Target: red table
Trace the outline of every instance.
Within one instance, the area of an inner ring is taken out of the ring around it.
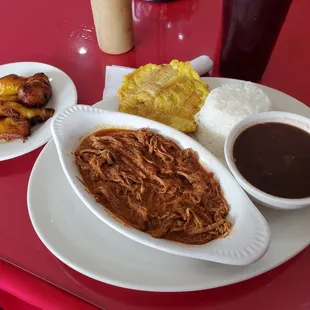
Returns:
[[[107,55],[98,50],[89,1],[61,0],[48,1],[36,0],[27,1],[17,0],[0,0],[1,17],[0,22],[2,32],[1,37],[0,64],[19,61],[35,61],[48,63],[58,67],[71,76],[78,89],[79,103],[93,104],[101,99],[104,85],[105,66],[113,64],[135,67],[151,62],[158,63],[166,63],[175,58],[182,60],[189,60],[205,53],[215,60],[218,56],[218,43],[221,14],[221,0],[180,0],[167,4],[152,4],[139,0],[134,1],[134,14],[136,45],[131,52],[118,56]],[[21,157],[0,163],[0,257],[50,283],[103,308],[111,310],[116,309],[209,309],[214,310],[229,309],[296,309],[305,310],[310,309],[310,247],[290,261],[270,272],[251,280],[231,286],[207,291],[184,293],[150,293],[127,290],[100,283],[79,274],[63,264],[47,250],[36,235],[31,225],[27,211],[26,194],[28,179],[33,165],[41,149]],[[265,74],[262,83],[285,92],[310,105],[309,73],[310,69],[310,40],[307,32],[310,28],[310,0],[293,0],[292,6]],[[64,302],[70,303],[70,295],[56,289],[42,281],[34,290],[30,280],[26,283],[18,283],[19,279],[37,279],[32,276],[13,276],[15,268],[5,265],[0,273],[0,287],[11,281],[11,285],[7,290],[22,298],[30,298],[37,289],[36,307],[43,307],[40,302],[46,301],[44,309],[68,309],[68,307],[53,302],[53,295],[58,300],[64,296]],[[76,300],[75,309],[88,309],[87,304]],[[45,287],[43,299],[40,295],[41,286]],[[86,53],[79,53],[82,47]]]

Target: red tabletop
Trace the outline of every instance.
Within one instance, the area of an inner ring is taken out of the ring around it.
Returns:
[[[166,63],[175,58],[182,60],[190,60],[202,54],[206,54],[216,61],[218,57],[218,45],[221,17],[221,0],[181,0],[164,4],[152,4],[139,0],[134,1],[134,15],[136,47],[125,55],[113,56],[102,53],[97,45],[89,1],[62,0],[46,1],[0,0],[1,17],[0,21],[1,37],[0,64],[21,61],[33,61],[49,63],[65,71],[76,84],[80,103],[93,104],[101,99],[104,86],[105,66],[113,64],[135,67],[151,62],[158,63]],[[310,251],[309,247],[287,263],[263,275],[245,282],[214,290],[186,293],[151,293],[126,290],[98,282],[79,274],[63,264],[47,250],[36,235],[29,220],[26,199],[27,184],[31,169],[41,149],[21,157],[0,163],[0,257],[41,278],[104,309],[207,309],[215,310],[230,309],[310,309]],[[310,69],[310,42],[308,32],[310,28],[310,0],[294,0],[265,74],[262,83],[285,92],[310,105],[309,73]],[[46,299],[52,298],[48,293],[44,295]],[[79,54],[81,47],[86,53]]]

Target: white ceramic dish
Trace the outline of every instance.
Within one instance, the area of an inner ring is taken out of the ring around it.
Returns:
[[[0,67],[0,77],[13,73],[19,75],[27,77],[39,72],[45,73],[49,78],[52,88],[52,96],[46,107],[55,109],[54,117],[65,108],[77,104],[77,92],[74,83],[67,74],[57,68],[47,64],[32,62],[19,62],[2,65]],[[51,118],[45,122],[37,125],[31,128],[31,136],[24,142],[21,140],[15,140],[8,142],[0,142],[0,161],[6,160],[20,156],[30,152],[45,144],[51,137],[51,129],[50,131]]]
[[[277,197],[266,193],[256,188],[244,178],[238,170],[233,159],[233,148],[236,138],[246,129],[257,124],[271,122],[288,124],[289,125],[295,126],[310,133],[310,119],[296,114],[277,111],[267,112],[252,115],[247,117],[237,124],[234,127],[226,138],[225,147],[225,156],[228,167],[238,182],[249,195],[257,202],[265,206],[283,210],[297,209],[310,206],[310,197],[299,199],[289,199]]]
[[[76,193],[89,209],[99,218],[108,225],[124,235],[147,246],[178,255],[235,265],[244,265],[255,262],[265,254],[270,242],[270,236],[268,224],[238,184],[223,165],[210,153],[195,141],[186,135],[168,126],[143,118],[123,113],[106,111],[87,106],[77,105],[67,109],[52,120],[52,133],[63,169],[71,185]],[[151,237],[150,235],[124,225],[102,207],[86,189],[84,185],[80,182],[81,176],[75,163],[74,152],[81,143],[81,139],[102,128],[125,128],[130,129],[149,128],[175,141],[183,148],[191,148],[196,151],[202,164],[209,170],[213,172],[220,183],[230,208],[228,218],[233,224],[232,230],[228,237],[215,240],[204,245],[187,245]]]
[[[259,207],[270,226],[272,241],[266,254],[258,262],[242,267],[226,265],[177,256],[153,249],[133,241],[106,225],[88,210],[72,189],[61,167],[54,141],[50,141],[40,154],[34,166],[29,180],[27,197],[29,214],[33,226],[38,236],[48,249],[61,261],[75,270],[87,276],[103,282],[122,287],[140,290],[175,292],[208,289],[228,285],[249,279],[262,274],[282,264],[300,252],[310,244],[310,208],[283,212],[269,208]],[[276,109],[300,114],[310,118],[310,109],[299,101],[279,91],[259,85],[268,94]],[[113,95],[95,105],[99,108],[117,110],[118,99]],[[221,78],[202,78],[213,88],[228,83],[233,80]]]

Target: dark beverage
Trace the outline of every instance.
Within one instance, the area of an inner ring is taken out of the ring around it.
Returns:
[[[283,24],[292,1],[293,0],[223,0],[222,27],[222,43],[220,59],[220,72],[222,76],[246,80],[255,81],[260,80],[267,65],[278,36]]]

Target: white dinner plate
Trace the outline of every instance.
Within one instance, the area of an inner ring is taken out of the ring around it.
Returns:
[[[172,292],[208,289],[235,283],[254,277],[274,268],[288,260],[308,246],[310,242],[310,208],[292,211],[280,211],[264,208],[259,208],[270,225],[272,240],[271,244],[265,256],[256,263],[246,266],[240,267],[218,264],[205,261],[182,257],[162,252],[137,243],[111,229],[90,212],[74,193],[61,168],[54,142],[50,141],[38,157],[30,177],[28,188],[28,205],[30,217],[35,230],[42,241],[51,252],[63,262],[79,272],[97,280],[118,286],[135,289],[151,291],[167,291]],[[270,97],[276,109],[295,113],[310,117],[310,109],[295,99],[282,93],[267,87],[262,87]],[[204,80],[213,88],[230,82],[230,79],[210,78]],[[115,109],[115,105],[103,101],[98,103],[95,107]]]
[[[43,72],[47,75],[50,81],[52,89],[52,96],[46,107],[55,109],[55,115],[65,108],[77,104],[77,93],[75,85],[68,75],[59,69],[48,64],[33,62],[18,62],[2,65],[0,67],[0,77],[10,74],[15,74],[27,77],[37,73]],[[51,133],[50,126],[51,118],[43,123],[35,126],[31,128],[31,134],[25,142],[21,140],[14,140],[7,142],[0,141],[0,161],[6,160],[20,156],[30,152],[48,142],[51,137]]]

